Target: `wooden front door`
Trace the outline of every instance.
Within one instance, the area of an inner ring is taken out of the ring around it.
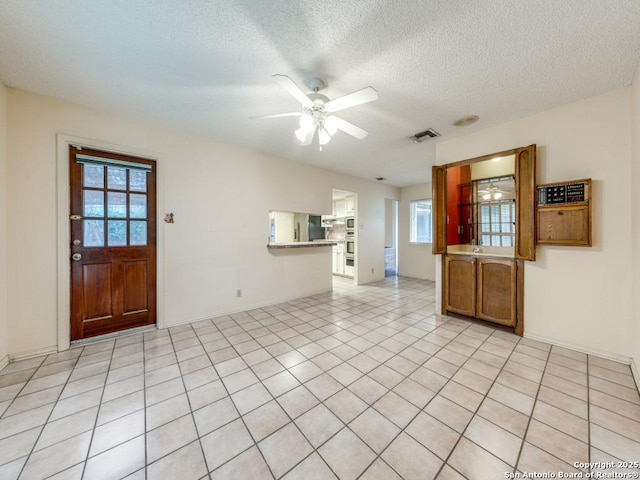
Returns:
[[[156,166],[155,161],[70,146],[71,316],[71,341],[156,323]]]

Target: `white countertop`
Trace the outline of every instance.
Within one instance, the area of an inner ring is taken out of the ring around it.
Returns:
[[[468,245],[451,245],[447,247],[447,254],[476,256],[485,257],[491,257],[514,258],[515,256],[514,248],[512,247],[479,246],[479,250],[480,251],[474,252],[474,248],[478,248],[473,245]]]
[[[318,247],[333,246],[338,244],[338,241],[328,240],[314,240],[316,241],[298,242],[276,243],[271,243],[267,244],[267,248],[275,249],[290,248]]]

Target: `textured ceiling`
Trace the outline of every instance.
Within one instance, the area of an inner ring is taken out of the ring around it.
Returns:
[[[6,85],[148,120],[269,153],[369,179],[386,177],[386,183],[402,186],[429,180],[437,139],[416,145],[406,137],[431,127],[447,138],[532,114],[569,102],[629,85],[640,57],[640,1],[636,0],[413,0],[253,0],[0,0],[0,78]],[[287,75],[301,85],[313,76],[324,79],[328,87],[321,92],[332,99],[370,85],[378,91],[380,100],[340,112],[341,117],[369,131],[369,137],[359,141],[339,131],[321,153],[317,147],[301,147],[294,138],[297,118],[250,120],[249,116],[295,111],[299,103],[270,78],[275,73]],[[471,127],[455,128],[452,121],[469,114],[479,115],[481,120]]]

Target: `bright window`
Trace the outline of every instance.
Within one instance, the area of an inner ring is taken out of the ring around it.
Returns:
[[[480,240],[480,245],[491,246],[496,246],[513,247],[515,234],[515,200],[505,200],[503,201],[479,202],[480,210],[478,232]]]
[[[424,199],[410,202],[410,243],[420,243],[432,244],[432,203],[431,199]]]

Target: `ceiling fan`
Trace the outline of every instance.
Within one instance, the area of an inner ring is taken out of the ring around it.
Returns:
[[[484,200],[497,200],[501,199],[504,195],[508,195],[513,192],[510,192],[505,190],[501,190],[492,183],[486,188],[478,190],[478,195]]]
[[[254,118],[275,118],[295,116],[300,116],[300,126],[294,133],[303,146],[312,144],[316,135],[321,151],[323,145],[327,144],[335,133],[340,130],[358,139],[363,139],[369,134],[365,130],[333,114],[342,110],[373,101],[378,99],[377,91],[369,86],[333,100],[317,92],[326,86],[322,79],[314,78],[307,83],[314,93],[307,94],[290,78],[285,75],[276,74],[271,77],[301,103],[301,111],[250,117]]]

